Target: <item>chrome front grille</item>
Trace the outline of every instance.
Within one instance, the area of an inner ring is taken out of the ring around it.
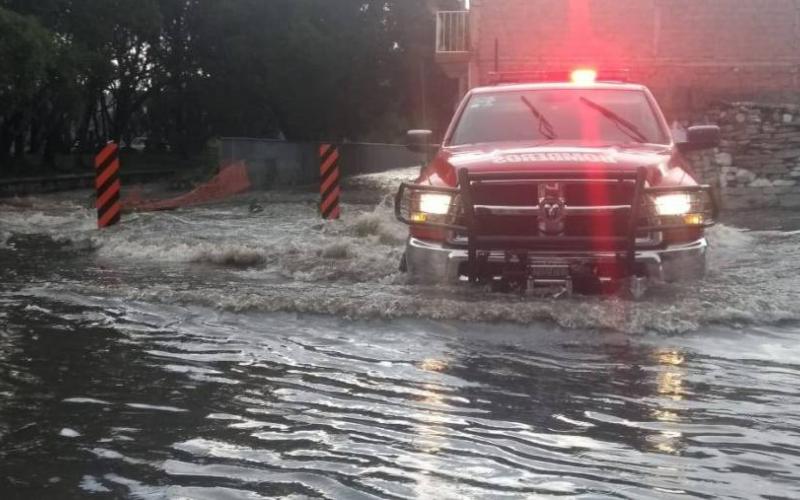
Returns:
[[[615,180],[575,184],[564,183],[559,185],[563,198],[564,222],[558,234],[566,236],[625,236],[629,230],[630,208],[634,193],[634,183]],[[540,227],[541,206],[540,183],[501,182],[475,184],[473,188],[473,201],[475,209],[476,222],[482,225],[484,234],[516,234],[528,236],[537,236],[543,233]]]

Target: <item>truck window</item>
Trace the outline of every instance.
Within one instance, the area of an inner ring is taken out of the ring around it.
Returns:
[[[645,93],[639,90],[567,88],[518,91],[500,90],[496,93],[480,93],[472,96],[461,116],[450,141],[450,145],[502,142],[535,142],[546,141],[591,144],[625,144],[635,142],[643,143],[668,144],[669,139]]]

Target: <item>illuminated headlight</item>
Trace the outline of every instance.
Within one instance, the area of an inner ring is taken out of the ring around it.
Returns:
[[[692,207],[692,199],[690,195],[685,193],[677,193],[675,194],[668,194],[657,196],[655,197],[654,201],[657,214],[661,216],[681,216],[689,213]]]
[[[432,193],[421,193],[419,199],[419,211],[426,214],[437,215],[446,215],[449,213],[452,199],[452,196],[448,194]]]

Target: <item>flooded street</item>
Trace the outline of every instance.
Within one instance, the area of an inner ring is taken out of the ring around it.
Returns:
[[[699,284],[654,288],[642,302],[596,297],[534,299],[461,288],[411,287],[397,270],[406,229],[394,219],[388,195],[398,178],[373,175],[345,200],[343,221],[323,224],[316,214],[316,195],[266,192],[215,206],[125,216],[121,225],[99,233],[83,192],[15,200],[0,206],[0,498],[415,498],[426,499],[566,497],[604,498],[799,498],[800,486],[800,216],[781,213],[732,214],[711,232],[710,276]],[[256,200],[265,211],[253,213],[248,207]]]

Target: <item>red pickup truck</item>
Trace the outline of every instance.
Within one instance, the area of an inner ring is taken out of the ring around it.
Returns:
[[[631,83],[598,81],[592,71],[574,73],[572,81],[500,85],[471,89],[463,99],[433,159],[424,166],[417,181],[400,185],[395,206],[397,218],[411,227],[401,267],[414,282],[447,283],[466,281],[500,290],[532,291],[542,288],[589,292],[624,289],[640,297],[650,280],[673,281],[701,277],[705,270],[707,243],[703,230],[713,224],[717,212],[709,187],[697,184],[682,153],[719,145],[720,128],[708,125],[689,127],[686,142],[676,144],[656,100],[645,86]],[[409,130],[409,147],[416,151],[428,151],[431,132],[426,130]]]

